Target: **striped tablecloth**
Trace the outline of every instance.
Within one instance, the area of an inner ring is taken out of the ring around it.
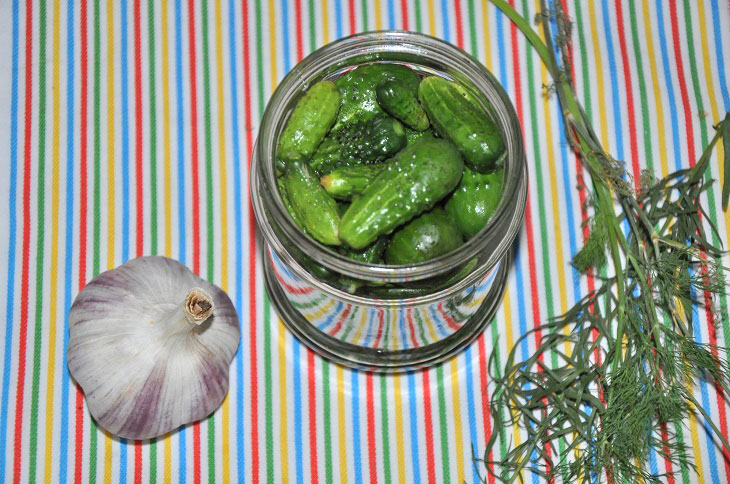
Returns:
[[[486,1],[350,0],[188,0],[87,0],[26,3],[9,0],[0,3],[0,183],[0,286],[3,292],[2,392],[0,414],[0,479],[9,482],[397,482],[475,482],[486,473],[471,458],[482,455],[489,426],[486,360],[494,348],[501,357],[524,330],[568,309],[594,282],[579,277],[568,262],[583,240],[579,166],[566,145],[555,98],[543,94],[548,74],[520,34]],[[263,108],[277,82],[299,59],[323,44],[357,31],[388,28],[419,30],[452,41],[485,62],[509,92],[522,123],[531,176],[527,214],[503,306],[484,336],[456,358],[428,371],[384,377],[346,370],[314,356],[283,328],[263,290],[254,225],[248,199],[248,162]],[[222,407],[206,420],[152,442],[122,442],[97,429],[65,367],[66,317],[75,294],[96,274],[142,254],[161,254],[176,258],[228,291],[241,316],[242,341],[232,366],[230,393]],[[662,175],[697,159],[715,124],[730,107],[730,3],[726,0],[583,0],[569,3],[577,90],[602,142],[637,175],[644,167]],[[730,465],[702,422],[692,420],[675,429],[691,449],[700,474],[682,468],[674,481],[728,483]],[[726,436],[728,408],[711,385],[703,382],[693,391]],[[730,322],[722,319],[714,331],[702,310],[693,322],[699,338],[724,345],[730,338]],[[719,209],[719,190],[709,193],[709,215],[728,241],[730,218]],[[536,0],[514,0],[518,9],[531,19],[537,11]],[[670,469],[660,456],[652,455],[646,466],[657,473]],[[530,354],[535,342],[529,339],[519,349],[520,356]],[[513,429],[507,429],[511,439],[525,438]]]

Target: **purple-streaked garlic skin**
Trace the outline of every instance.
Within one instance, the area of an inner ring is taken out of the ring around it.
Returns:
[[[228,389],[229,367],[240,340],[239,320],[235,308],[225,292],[193,274],[187,267],[172,259],[151,256],[138,258],[99,275],[86,285],[76,298],[69,312],[70,336],[67,355],[69,371],[84,391],[89,410],[99,426],[113,434],[130,439],[146,439],[162,435],[183,425],[206,417],[219,407]],[[209,301],[212,305],[212,312],[206,309]]]

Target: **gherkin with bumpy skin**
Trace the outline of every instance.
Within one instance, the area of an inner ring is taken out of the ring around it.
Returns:
[[[309,163],[311,168],[318,173],[323,174],[330,172],[339,167],[358,164],[379,162],[398,152],[406,143],[405,129],[399,121],[387,116],[379,116],[368,121],[352,123],[327,136],[313,156]]]
[[[484,228],[497,207],[501,198],[503,178],[503,168],[490,173],[482,174],[465,167],[464,174],[460,183],[454,192],[446,202],[444,207],[446,211],[454,221],[466,238],[470,238],[474,236]]]
[[[321,178],[320,183],[330,195],[339,200],[344,200],[348,201],[363,191],[372,180],[386,168],[387,162],[363,165],[345,166],[334,170]]]
[[[339,231],[340,238],[352,248],[359,249],[366,247],[381,235],[390,233],[396,228],[421,213],[430,209],[453,190],[461,179],[464,165],[461,156],[455,146],[447,140],[432,138],[423,138],[397,154],[384,171],[369,184],[365,191],[355,198],[341,220]]]

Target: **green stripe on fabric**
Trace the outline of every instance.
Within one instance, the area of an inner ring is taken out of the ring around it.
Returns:
[[[333,483],[332,441],[331,436],[331,417],[330,394],[330,367],[329,363],[326,359],[322,359],[322,366],[323,404],[324,447],[325,445],[325,483]]]
[[[648,169],[653,172],[654,170],[654,164],[652,150],[653,144],[649,128],[651,122],[649,116],[648,100],[645,81],[642,58],[642,51],[639,40],[637,21],[635,11],[635,4],[629,3],[629,14],[632,37],[632,46],[634,51],[634,55],[637,61],[636,65],[641,103],[641,107],[643,131],[643,136],[645,161]],[[674,421],[674,427],[677,440],[683,447],[685,441],[683,429],[680,421]],[[680,468],[682,476],[682,481],[686,484],[690,482],[689,467],[681,464]],[[670,320],[665,314],[663,321],[665,325],[672,325]]]
[[[270,349],[271,341],[271,334],[270,327],[271,323],[270,314],[270,304],[268,295],[264,292],[264,346],[265,350],[264,355],[265,383],[265,426],[267,483],[273,483],[275,474],[274,455],[273,420],[272,372],[272,357]]]
[[[368,30],[369,28],[368,11],[367,2],[362,2],[362,20],[363,30]]]
[[[47,29],[46,10],[46,5],[43,1],[40,6],[39,19],[39,28],[40,32],[38,65],[39,69],[38,141],[37,210],[37,232],[36,271],[36,297],[33,360],[31,395],[31,405],[29,443],[29,469],[28,482],[34,483],[36,478],[37,456],[39,390],[40,380],[41,348],[43,329],[43,296],[44,262],[45,176],[46,109],[46,33]]]
[[[308,4],[309,14],[309,22],[310,52],[316,51],[316,38],[315,15],[315,11],[314,0],[309,0]]]
[[[207,247],[207,277],[208,281],[214,281],[214,232],[212,154],[210,83],[209,51],[208,0],[201,0],[201,14],[203,53],[202,65],[203,69],[204,95],[205,150],[206,193]],[[215,446],[215,414],[213,413],[207,418],[208,470],[208,476],[209,482],[215,482],[216,457]]]
[[[495,374],[497,378],[501,378],[501,370],[502,368],[500,359],[498,326],[496,316],[491,323],[492,333],[492,346],[495,365]],[[500,459],[504,459],[507,452],[507,441],[505,428],[503,427],[499,429],[500,435]],[[504,408],[500,408],[500,420],[504,422],[505,421]],[[496,431],[496,429],[492,429],[492,431]]]
[[[442,482],[450,482],[450,467],[449,469],[450,456],[448,443],[449,439],[448,431],[445,392],[444,385],[443,368],[444,364],[440,364],[436,367],[437,377],[437,386],[439,406],[439,418],[440,426],[442,459],[441,457],[443,476]]]
[[[479,56],[477,44],[476,23],[476,17],[474,4],[474,0],[469,0],[468,3],[469,27],[470,37],[471,55],[478,59]],[[486,32],[483,34],[488,35],[488,33]]]
[[[415,8],[414,12],[414,16],[416,21],[416,31],[421,32],[422,32],[422,27],[421,8],[421,4],[420,0],[416,0],[414,6]]]
[[[100,273],[100,235],[101,223],[100,216],[102,208],[101,203],[101,158],[100,107],[101,103],[100,92],[101,81],[100,76],[101,66],[100,53],[101,49],[100,30],[100,0],[94,0],[94,7],[94,210],[92,278]],[[95,484],[97,475],[96,470],[97,459],[98,435],[97,427],[94,420],[90,418],[89,458],[89,484]]]
[[[391,467],[390,445],[389,436],[389,426],[388,422],[389,418],[389,410],[387,397],[388,393],[387,386],[388,378],[381,374],[380,379],[381,414],[381,434],[383,446],[383,460],[384,482],[388,483],[392,482]]]
[[[157,208],[158,204],[157,187],[157,140],[156,117],[156,91],[155,70],[156,66],[155,55],[155,45],[154,0],[148,0],[148,26],[149,42],[148,46],[149,72],[149,97],[150,119],[149,129],[150,137],[150,208],[151,254],[156,256],[158,245],[158,219]],[[150,460],[151,458],[150,476],[152,477],[152,472],[156,472],[156,462],[152,455],[156,456],[156,446],[153,440],[150,447]]]
[[[151,254],[156,256],[158,247],[157,186],[157,170],[156,149],[157,145],[156,128],[156,92],[155,69],[156,65],[155,56],[155,43],[154,0],[148,0],[148,32],[149,84],[148,88],[149,92],[150,122],[149,128],[150,138],[150,195],[151,199],[150,208],[150,234]],[[157,482],[157,438],[152,438],[149,442],[149,482]]]

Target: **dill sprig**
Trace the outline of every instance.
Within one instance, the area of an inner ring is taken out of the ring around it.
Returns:
[[[491,0],[522,31],[547,67],[555,83],[549,90],[558,96],[570,142],[590,176],[592,218],[587,221],[591,234],[572,262],[582,272],[603,270],[610,275],[598,277],[596,288],[565,313],[520,336],[500,369],[493,354],[489,364],[495,386],[490,402],[494,430],[482,460],[489,472],[506,482],[522,481],[524,471],[533,471],[548,479],[561,477],[564,482],[629,481],[658,482],[663,476],[648,471],[646,464],[650,450],[679,467],[695,468],[685,444],[669,428],[697,413],[707,422],[725,449],[730,446],[689,389],[700,377],[709,381],[726,395],[730,389],[730,370],[726,348],[696,342],[692,324],[693,312],[702,308],[727,318],[727,307],[714,308],[726,288],[721,248],[710,243],[708,230],[719,236],[704,210],[701,198],[713,182],[706,175],[711,153],[721,136],[725,147],[724,209],[730,196],[730,112],[716,128],[716,134],[695,165],[658,179],[645,170],[636,189],[622,161],[615,159],[603,149],[575,93],[569,72],[570,22],[557,1],[550,10],[543,0],[537,20],[542,26],[545,40],[504,0]],[[522,444],[507,444],[506,456],[496,461],[487,458],[499,439],[506,444],[505,429],[516,424],[528,435]],[[536,350],[527,360],[519,360],[515,354],[520,342],[538,332],[542,335]]]

